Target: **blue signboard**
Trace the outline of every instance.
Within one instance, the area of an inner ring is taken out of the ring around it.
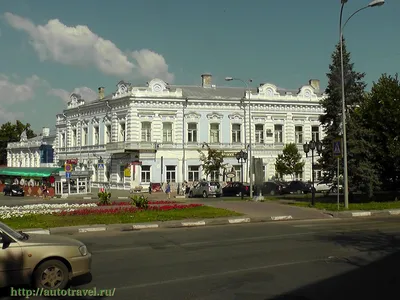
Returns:
[[[104,168],[104,163],[99,163],[98,165],[98,169],[101,170],[105,169]]]
[[[66,172],[65,175],[67,179],[70,179],[71,177],[71,172]]]

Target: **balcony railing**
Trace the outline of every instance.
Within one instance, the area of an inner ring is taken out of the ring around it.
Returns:
[[[94,145],[78,147],[64,147],[56,149],[57,154],[62,154],[82,152],[105,151],[112,153],[122,153],[126,151],[156,150],[182,150],[182,143],[168,143],[146,142],[114,142],[103,145]],[[246,145],[243,143],[208,143],[211,148],[222,150],[233,150],[231,151],[245,149]],[[266,150],[283,150],[284,144],[282,143],[253,143],[251,148],[255,151]],[[185,150],[200,150],[205,148],[203,147],[204,143],[190,142],[185,144]]]
[[[8,149],[28,148],[32,148],[39,147],[41,146],[43,142],[41,141],[28,141],[26,142],[16,142],[8,143],[7,146]]]

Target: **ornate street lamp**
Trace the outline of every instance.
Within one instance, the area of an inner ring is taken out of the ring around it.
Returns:
[[[316,205],[315,204],[315,190],[314,183],[315,179],[314,168],[315,168],[314,161],[314,151],[316,150],[318,156],[320,156],[320,155],[322,151],[322,143],[319,141],[316,142],[312,140],[308,143],[303,144],[303,149],[306,154],[306,157],[308,157],[308,153],[309,153],[311,149],[312,167],[312,206]]]
[[[243,182],[244,184],[243,174],[244,170],[243,169],[243,163],[247,161],[248,157],[248,153],[242,150],[241,151],[236,153],[235,156],[238,161],[241,165],[241,180],[242,186],[241,197],[242,201],[244,199],[244,195]]]

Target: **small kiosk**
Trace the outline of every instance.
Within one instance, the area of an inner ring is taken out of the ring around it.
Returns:
[[[55,194],[61,196],[67,195],[82,194],[87,194],[91,193],[91,188],[90,179],[92,175],[93,175],[91,171],[72,171],[70,172],[60,171],[56,179],[55,186]]]

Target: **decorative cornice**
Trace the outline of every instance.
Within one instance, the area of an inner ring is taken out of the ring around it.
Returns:
[[[207,118],[210,120],[221,120],[223,117],[223,115],[217,112],[214,112],[207,114]]]

